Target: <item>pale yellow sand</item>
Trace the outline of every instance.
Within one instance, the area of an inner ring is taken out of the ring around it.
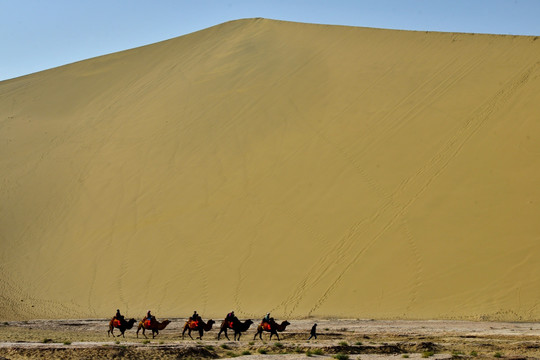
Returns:
[[[232,309],[242,317],[260,317],[270,310],[275,317],[441,318],[521,320],[540,319],[540,39],[526,37],[410,32],[302,24],[256,19],[231,22],[161,43],[93,59],[0,83],[0,319],[99,317],[112,316],[118,307],[129,316],[141,317],[149,308],[159,317],[188,315],[195,309],[205,317],[220,318]]]

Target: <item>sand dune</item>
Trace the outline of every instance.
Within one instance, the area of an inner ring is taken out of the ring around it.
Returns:
[[[532,37],[413,32],[291,23],[261,19],[249,19],[227,23],[171,40],[68,65],[0,83],[0,319],[107,317],[120,307],[128,316],[142,316],[149,308],[159,317],[188,315],[195,309],[206,317],[220,317],[233,308],[240,317],[260,317],[270,310],[275,317],[433,318],[520,320],[540,319],[540,129],[540,41]]]

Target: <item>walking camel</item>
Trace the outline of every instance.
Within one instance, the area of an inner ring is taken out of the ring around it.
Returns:
[[[279,337],[278,332],[281,332],[285,330],[288,325],[290,325],[291,324],[287,321],[283,321],[281,324],[277,324],[272,318],[271,321],[262,323],[258,326],[257,331],[253,339],[255,340],[258,334],[261,341],[262,339],[262,335],[263,331],[271,332],[270,333],[270,341],[272,337],[272,335],[276,335],[279,342]]]
[[[236,341],[238,336],[238,342],[243,332],[247,331],[253,323],[253,321],[249,319],[243,322],[234,317],[233,321],[224,320],[221,324],[217,339],[220,340],[221,333],[223,332],[226,338],[230,341],[230,340],[227,334],[227,329],[232,329],[234,332],[234,340]]]
[[[146,319],[141,320],[138,325],[137,334],[137,339],[140,330],[142,327],[142,333],[146,339],[147,337],[145,334],[145,330],[151,330],[153,338],[159,334],[159,330],[161,330],[165,329],[168,324],[172,321],[166,320],[165,319],[162,323],[158,321],[153,318],[152,320]]]
[[[126,330],[132,329],[133,326],[136,321],[133,317],[128,322],[123,319],[120,320],[115,317],[113,317],[109,323],[109,325],[108,336],[113,335],[111,336],[116,336],[113,334],[114,328],[115,328],[119,329],[120,333],[117,337],[121,336],[125,338],[124,334]]]
[[[182,334],[182,339],[184,339],[185,332],[188,331],[188,335],[193,341],[193,337],[191,335],[191,331],[195,330],[199,332],[199,336],[198,339],[202,340],[202,337],[205,331],[207,332],[211,330],[213,325],[215,321],[211,319],[206,323],[205,324],[203,320],[189,320],[185,323]]]

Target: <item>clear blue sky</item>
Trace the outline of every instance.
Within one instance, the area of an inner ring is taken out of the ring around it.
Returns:
[[[85,59],[165,40],[209,27],[227,21],[241,18],[258,17],[303,22],[428,31],[466,32],[526,35],[540,35],[540,0],[296,0],[81,0],[0,0],[0,80],[11,78]]]

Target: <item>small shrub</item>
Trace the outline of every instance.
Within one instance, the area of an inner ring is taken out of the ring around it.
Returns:
[[[298,347],[293,350],[297,353],[301,353],[304,351],[300,348]]]
[[[164,344],[164,341],[162,340],[158,342],[160,343],[158,344]]]
[[[265,349],[260,348],[256,351],[258,351],[258,353],[263,354],[263,355],[268,353],[267,352]]]
[[[312,353],[315,355],[324,355],[324,351],[322,349],[318,348],[319,349],[314,349]]]
[[[213,351],[211,350],[214,350],[214,346],[212,345],[208,345],[204,347],[206,348],[205,349]]]
[[[53,340],[49,338],[46,338],[41,342],[45,343],[49,343],[53,342]]]
[[[4,322],[3,325],[7,326],[10,324],[8,322]]]
[[[226,353],[227,356],[232,358],[236,357],[240,356],[239,355],[231,351],[230,351]]]
[[[143,341],[143,344],[147,344],[151,343],[151,341],[147,339]]]
[[[344,341],[340,341],[338,344],[341,346],[348,346],[349,345],[348,342]]]
[[[403,354],[402,357],[405,358],[409,358],[409,354]]]
[[[354,344],[357,346],[361,346],[362,344],[363,343],[359,341]]]
[[[255,344],[255,342],[254,341],[250,341],[248,344],[251,346]]]
[[[279,348],[283,348],[283,344],[279,342],[275,342],[277,343],[274,343],[274,347]]]
[[[502,356],[503,355],[499,352],[496,352],[494,355],[495,358],[501,358]]]
[[[424,351],[422,354],[422,358],[426,358],[430,357],[434,355],[434,352],[432,351]]]
[[[324,331],[329,331],[329,328],[324,328]]]
[[[227,350],[231,349],[230,348],[227,344],[223,344],[219,346],[222,347],[220,348]]]
[[[470,355],[473,357],[477,357],[478,355],[478,353],[477,352],[473,350],[474,351],[471,351]]]
[[[332,357],[338,360],[349,360],[349,355],[345,354],[342,354],[340,353],[335,355]]]
[[[312,357],[313,355],[311,351],[309,350],[308,349],[305,353],[307,357]]]
[[[121,341],[117,340],[116,339],[115,344],[119,345],[117,344],[120,344],[120,342]]]
[[[64,341],[63,344],[66,345],[71,345],[71,342],[69,341]]]
[[[241,355],[251,355],[251,352],[247,350],[246,350],[242,352]]]

